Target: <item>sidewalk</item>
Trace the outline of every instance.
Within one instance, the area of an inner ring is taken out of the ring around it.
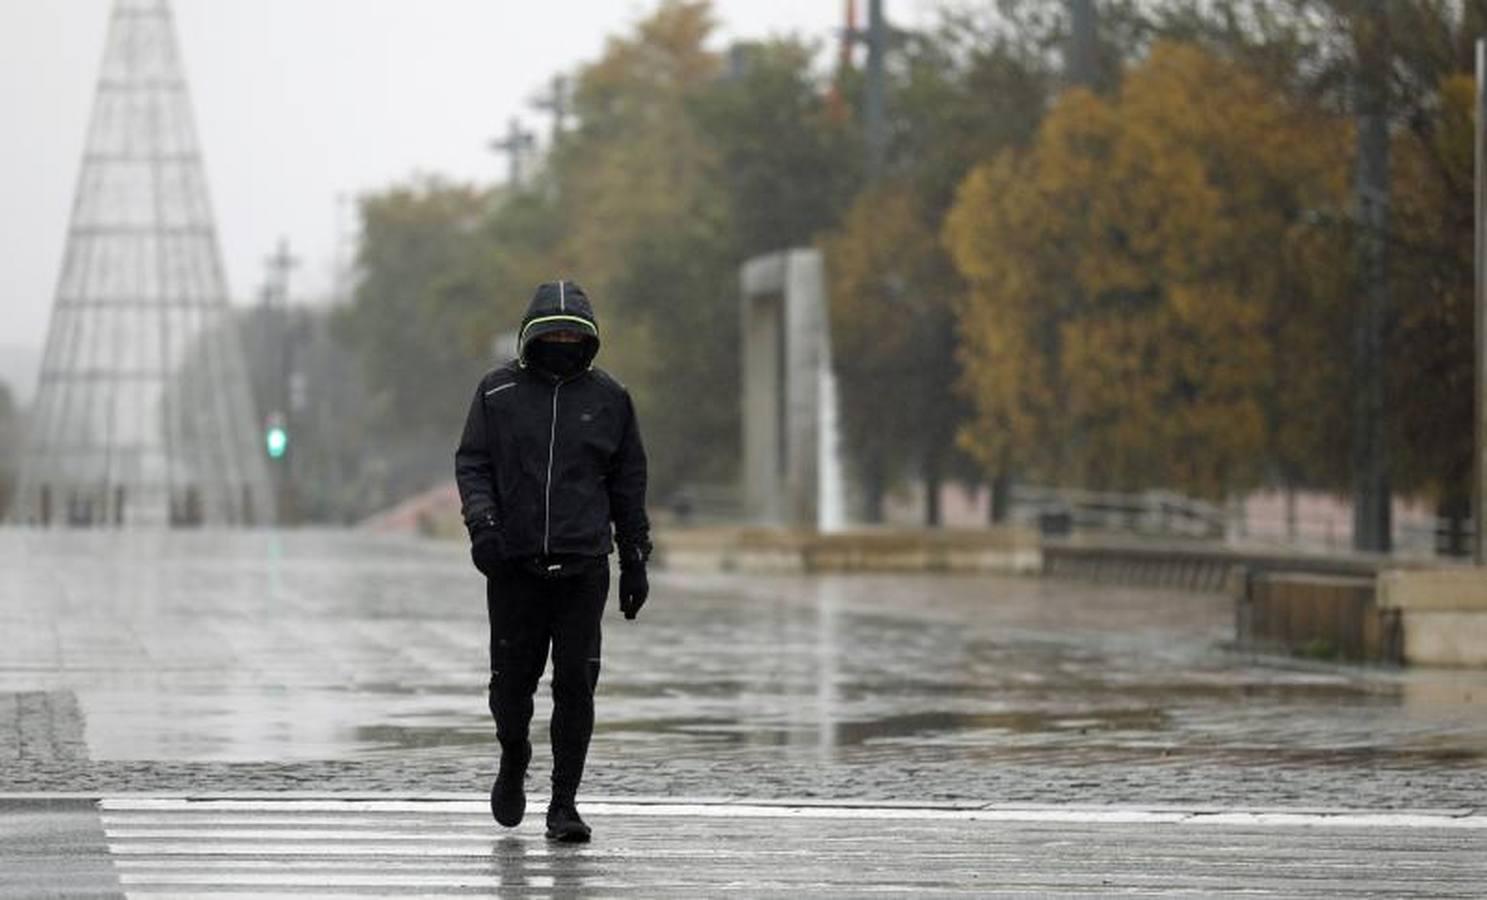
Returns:
[[[1471,810],[1399,812],[1190,809],[1135,807],[799,804],[737,800],[595,800],[582,807],[597,836],[588,846],[552,846],[542,837],[541,797],[532,797],[528,820],[510,832],[493,825],[484,798],[302,795],[60,798],[50,803],[0,798],[8,864],[0,876],[0,896],[32,896],[39,885],[76,894],[170,897],[308,894],[319,896],[498,894],[502,896],[760,896],[1115,894],[1202,896],[1263,892],[1289,896],[1479,896],[1487,886],[1487,813]],[[103,841],[72,840],[72,854],[53,854],[49,881],[26,881],[26,855],[17,853],[16,824],[58,815],[58,804],[71,802],[69,825],[80,834],[102,832]]]

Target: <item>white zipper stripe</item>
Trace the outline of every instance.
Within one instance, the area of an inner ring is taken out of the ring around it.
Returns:
[[[560,293],[560,311],[566,311],[565,296],[565,288],[563,280],[560,278],[558,282]]]
[[[550,437],[545,490],[545,513],[543,551],[545,556],[549,551],[550,529],[550,503],[552,470],[554,455],[558,392],[561,386],[561,381],[554,385],[552,405],[552,414],[550,426]]]
[[[493,388],[485,392],[484,396],[490,396],[504,390],[515,386],[515,382],[511,382]]]

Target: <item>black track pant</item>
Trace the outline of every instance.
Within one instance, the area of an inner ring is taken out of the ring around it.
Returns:
[[[521,754],[529,737],[534,695],[551,647],[553,710],[550,732],[554,761],[552,780],[554,797],[573,797],[580,783],[594,723],[594,693],[600,670],[601,620],[610,582],[607,560],[597,559],[577,567],[578,572],[554,577],[536,573],[520,564],[509,564],[487,582],[487,603],[490,626],[490,667],[489,704],[503,751]]]

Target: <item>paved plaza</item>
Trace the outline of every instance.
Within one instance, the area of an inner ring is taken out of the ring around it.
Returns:
[[[0,892],[31,897],[39,890],[194,896],[204,891],[595,894],[1077,892],[1478,895],[1487,890],[1487,679],[1478,674],[1347,667],[1250,656],[1229,649],[1233,609],[1223,596],[1000,577],[656,575],[652,600],[636,623],[609,612],[595,739],[584,790],[597,842],[582,850],[546,847],[536,820],[506,834],[490,823],[481,798],[495,767],[487,710],[483,588],[458,545],[334,532],[137,534],[0,532]],[[534,729],[545,733],[545,685]],[[539,740],[534,773],[551,762]]]

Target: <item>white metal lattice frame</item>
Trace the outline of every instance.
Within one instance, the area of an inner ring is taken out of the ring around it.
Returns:
[[[158,526],[174,524],[240,525],[272,521],[273,498],[264,461],[258,453],[246,368],[229,305],[218,243],[171,13],[167,0],[116,0],[85,145],[13,517],[31,524]]]

